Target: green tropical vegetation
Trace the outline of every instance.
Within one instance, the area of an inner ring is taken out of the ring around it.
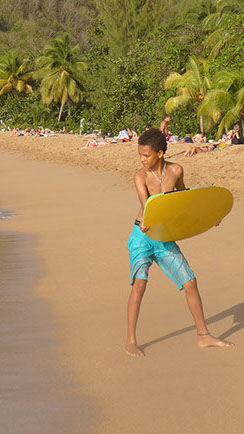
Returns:
[[[17,56],[10,52],[7,56],[0,61],[0,96],[10,92],[18,92],[27,94],[33,92],[32,86],[30,84],[32,77],[32,73],[27,71],[27,66],[25,61],[21,62]]]
[[[164,85],[166,89],[177,89],[177,96],[171,97],[166,101],[165,107],[166,113],[169,114],[174,110],[179,107],[193,103],[197,101],[198,105],[202,103],[206,94],[211,88],[211,82],[208,76],[208,61],[202,58],[197,61],[190,56],[187,64],[186,71],[183,75],[176,72],[171,73],[167,78]],[[204,123],[203,119],[204,117],[201,113],[200,118],[200,131],[204,133]]]
[[[87,64],[79,60],[79,47],[77,46],[71,49],[68,37],[58,37],[54,39],[54,44],[45,48],[43,56],[39,57],[36,62],[36,71],[34,74],[34,78],[41,81],[40,88],[40,95],[41,93],[43,103],[48,105],[53,101],[60,104],[58,119],[60,121],[65,103],[68,103],[69,110],[68,114],[70,115],[70,100],[76,103],[83,100],[83,95],[82,90],[83,86],[82,79],[87,68]]]
[[[224,70],[216,77],[216,81],[214,87],[207,94],[198,110],[200,116],[206,119],[206,122],[210,122],[210,128],[212,123],[219,124],[217,135],[217,139],[221,137],[223,132],[228,130],[238,119],[244,132],[244,71],[230,71]]]
[[[103,132],[117,132],[122,128],[131,127],[139,133],[149,126],[158,126],[166,113],[171,113],[172,120],[170,125],[171,133],[182,136],[203,130],[210,136],[219,136],[236,122],[244,129],[243,89],[244,27],[244,4],[238,0],[47,0],[40,1],[2,0],[0,14],[0,118],[12,126],[42,126],[56,129],[63,126],[78,133],[80,119],[84,116],[93,128],[102,128]]]

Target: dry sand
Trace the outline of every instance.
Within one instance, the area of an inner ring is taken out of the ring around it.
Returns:
[[[186,145],[169,146],[168,157],[184,165],[186,186],[214,184],[225,186],[233,191],[236,198],[234,208],[218,228],[214,228],[206,233],[179,243],[197,276],[210,329],[217,336],[233,340],[237,346],[231,350],[210,349],[199,350],[196,345],[196,335],[183,293],[179,293],[174,285],[155,267],[151,270],[150,281],[142,308],[138,332],[139,344],[143,345],[146,357],[140,360],[127,357],[123,351],[126,329],[126,307],[129,290],[129,267],[126,245],[138,207],[135,191],[131,188],[133,173],[139,166],[136,143],[113,145],[95,149],[81,149],[83,138],[76,136],[60,136],[51,138],[9,137],[6,132],[0,135],[0,147],[12,153],[1,150],[1,186],[0,207],[17,211],[17,216],[1,223],[1,229],[34,236],[36,240],[35,250],[45,271],[33,288],[34,294],[44,299],[56,333],[62,343],[57,350],[61,369],[68,371],[82,394],[86,395],[93,404],[94,419],[87,431],[92,434],[147,434],[151,433],[190,434],[238,434],[243,432],[243,359],[244,355],[242,334],[244,314],[241,268],[243,261],[242,247],[244,207],[242,199],[244,147],[239,146],[191,158],[183,158],[182,153]],[[84,428],[79,432],[70,430],[69,434],[84,434]],[[59,434],[54,424],[52,434]]]
[[[77,135],[58,135],[54,137],[33,137],[29,136],[21,137],[11,136],[8,132],[0,133],[0,148],[11,152],[25,154],[27,158],[49,161],[83,167],[86,166],[94,168],[100,171],[112,173],[119,173],[132,187],[132,181],[135,170],[141,167],[137,152],[137,141],[107,145],[96,148],[81,148],[87,143],[88,139]],[[186,182],[189,187],[214,184],[223,186],[230,189],[235,197],[244,197],[243,185],[244,173],[244,145],[234,145],[226,149],[214,151],[207,154],[200,154],[191,158],[182,156],[188,147],[188,144],[169,144],[165,159],[176,162],[184,166]]]

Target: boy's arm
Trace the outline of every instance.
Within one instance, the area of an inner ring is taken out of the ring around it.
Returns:
[[[175,183],[176,190],[182,190],[186,189],[184,181],[184,174],[182,166],[178,165],[176,165],[175,169],[176,181],[176,185]]]
[[[143,214],[146,202],[149,197],[149,194],[146,186],[145,179],[145,175],[143,171],[141,170],[140,170],[135,174],[134,178],[134,182],[137,192],[139,200],[141,205],[141,210],[143,216]],[[140,228],[142,232],[146,232],[149,228],[142,225],[142,223],[141,221]]]
[[[134,182],[137,192],[140,203],[143,211],[147,200],[149,198],[149,194],[145,183],[145,174],[140,170],[135,174],[134,178]]]

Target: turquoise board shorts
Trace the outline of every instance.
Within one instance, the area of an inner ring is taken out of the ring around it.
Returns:
[[[133,285],[135,278],[142,279],[147,281],[148,279],[149,268],[153,263],[154,260],[168,277],[178,286],[179,290],[182,290],[185,283],[195,277],[193,272],[189,266],[178,245],[174,242],[163,242],[155,241],[149,238],[140,230],[139,226],[134,225],[133,231],[128,241],[127,247],[128,247],[130,258],[130,269],[131,285]]]

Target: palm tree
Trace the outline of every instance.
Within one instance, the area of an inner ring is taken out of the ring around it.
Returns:
[[[69,108],[69,115],[70,113],[70,100],[76,103],[83,100],[83,95],[82,91],[83,87],[82,83],[87,66],[85,63],[80,61],[79,56],[79,49],[78,45],[71,49],[68,37],[59,37],[55,38],[53,46],[49,46],[44,49],[44,55],[37,60],[37,70],[34,75],[35,78],[41,80],[40,91],[43,103],[48,105],[53,101],[60,104],[58,121],[60,121],[64,106],[67,101]]]
[[[216,8],[214,0],[205,0],[198,4],[196,5],[192,8],[186,13],[185,20],[190,23],[200,23],[207,17],[211,14],[215,12],[216,12]]]
[[[8,55],[0,60],[0,96],[10,92],[15,91],[22,93],[28,94],[34,92],[30,84],[28,84],[32,77],[32,73],[28,71],[27,65],[27,61],[21,62],[19,58],[13,53],[9,53]]]
[[[208,63],[206,59],[199,59],[197,60],[192,57],[189,57],[186,72],[182,75],[178,73],[174,72],[170,74],[166,80],[164,85],[166,90],[176,90],[177,96],[172,97],[168,99],[165,105],[165,109],[167,114],[169,114],[176,109],[181,106],[185,106],[191,103],[196,101],[200,104],[203,100],[206,93],[211,87],[210,81],[208,77]],[[203,119],[201,115],[200,120],[200,129],[203,133]]]
[[[198,111],[199,116],[203,116],[211,122],[215,124],[220,122],[216,138],[219,139],[222,135],[224,130],[227,132],[231,125],[239,120],[240,120],[242,129],[242,135],[244,135],[244,74],[242,70],[238,71],[232,71],[224,70],[218,74],[214,87],[206,95]]]
[[[243,13],[243,6],[239,0],[212,0],[212,7],[209,12],[209,13],[204,19],[202,23],[205,30],[213,31],[217,28],[224,27],[228,22],[230,15],[234,14]]]
[[[243,13],[243,4],[238,0],[205,0],[188,11],[185,17],[185,20],[190,23],[201,23],[203,31],[206,32],[206,39],[204,44],[205,48],[210,50],[209,58],[213,59],[217,57],[222,47],[227,45],[232,41],[238,38],[238,32],[232,32],[233,25],[230,26],[230,23],[237,18],[239,14]]]
[[[228,45],[233,39],[237,39],[239,35],[230,31],[229,24],[232,19],[233,21],[233,16],[237,16],[239,13],[243,12],[243,5],[237,0],[213,0],[213,8],[212,12],[207,15],[202,22],[202,26],[204,31],[208,32],[208,36],[204,42],[205,47],[210,49],[209,59],[213,59],[217,57],[222,47]]]

